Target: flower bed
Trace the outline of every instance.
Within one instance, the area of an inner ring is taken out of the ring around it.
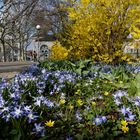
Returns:
[[[89,60],[85,63],[79,64],[79,62],[73,65],[69,63],[68,66],[72,65],[72,67],[64,68],[56,68],[52,67],[52,61],[50,66],[46,69],[34,65],[29,68],[29,71],[16,75],[12,80],[8,82],[4,79],[1,80],[0,85],[0,120],[1,124],[0,131],[0,138],[3,139],[50,139],[65,139],[69,140],[76,139],[80,140],[85,139],[140,139],[140,81],[139,66],[132,66],[128,65],[122,66],[113,66],[97,64],[92,66]],[[54,65],[58,65],[55,62]]]

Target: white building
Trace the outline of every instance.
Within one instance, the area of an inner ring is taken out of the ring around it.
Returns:
[[[38,37],[32,37],[30,41],[30,45],[27,48],[27,50],[24,50],[26,56],[26,51],[30,49],[31,50],[36,52],[37,54],[37,59],[41,61],[47,59],[49,57],[50,51],[55,42],[55,40],[52,35],[48,35],[44,38],[39,38],[39,42],[37,38]],[[20,61],[20,46],[18,42],[17,41],[16,46],[12,47],[14,48],[12,50],[11,48],[7,46],[6,49],[6,60],[9,61]],[[4,62],[3,49],[2,45],[0,43],[0,62]],[[25,55],[25,57],[25,62],[27,59]],[[23,56],[22,57],[23,59]]]
[[[39,38],[39,39],[35,37],[32,37],[30,47],[29,45],[29,49],[35,51],[37,54],[37,58],[40,60],[44,60],[48,58],[50,54],[51,49],[55,42],[55,37],[54,39],[52,35],[48,35],[44,38]]]

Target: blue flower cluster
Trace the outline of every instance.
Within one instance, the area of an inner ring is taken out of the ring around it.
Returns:
[[[74,121],[79,124],[88,121],[92,122],[92,125],[97,126],[103,125],[108,122],[109,112],[102,111],[103,105],[108,104],[106,101],[108,95],[104,95],[102,90],[100,87],[100,80],[96,81],[98,77],[98,79],[102,78],[101,73],[108,75],[112,73],[112,66],[108,65],[103,66],[97,65],[93,66],[94,71],[89,73],[87,77],[84,75],[80,76],[76,73],[71,71],[62,70],[58,70],[54,71],[40,68],[36,65],[32,65],[28,71],[16,75],[11,81],[7,82],[7,79],[2,79],[0,83],[0,118],[4,121],[8,123],[12,120],[18,120],[22,119],[29,124],[33,135],[45,136],[47,133],[44,124],[45,120],[52,117],[51,113],[55,113],[55,119],[66,117],[64,116],[70,117],[66,114],[65,109],[73,115]],[[111,104],[113,104],[113,111],[117,112],[122,118],[128,121],[133,121],[137,120],[137,116],[133,110],[135,110],[140,107],[140,96],[133,97],[129,97],[127,90],[117,89],[119,90],[114,89],[112,95],[108,98],[111,100]],[[139,67],[135,68],[135,70],[128,66],[128,72],[129,70],[135,73],[139,73]],[[81,93],[77,92],[76,94],[73,92],[77,91],[77,87],[82,89]],[[68,94],[71,90],[72,92],[73,100]],[[81,105],[77,106],[77,100],[81,101]],[[66,139],[73,139],[69,135]],[[66,103],[67,107],[61,106]],[[118,69],[115,66],[114,69]],[[95,77],[95,83],[93,81]],[[126,101],[129,104],[125,104]],[[61,104],[60,99],[63,103]],[[84,83],[79,83],[82,81]],[[78,87],[77,85],[81,85]]]
[[[2,79],[0,85],[0,117],[7,122],[11,121],[11,119],[17,119],[15,120],[21,119],[25,119],[26,117],[27,122],[30,124],[34,123],[33,133],[40,134],[38,135],[44,136],[45,132],[45,128],[42,123],[37,123],[37,120],[41,119],[42,115],[41,117],[40,115],[42,111],[42,107],[44,107],[47,109],[56,108],[60,106],[57,102],[51,99],[49,99],[50,95],[52,95],[56,92],[60,93],[61,97],[63,98],[65,97],[65,93],[63,93],[63,96],[61,91],[66,87],[66,84],[76,84],[76,81],[81,77],[74,73],[67,71],[49,71],[44,69],[40,69],[34,65],[29,68],[31,70],[30,72],[26,72],[19,74],[15,75],[15,77],[9,82],[7,82],[7,79]],[[41,71],[38,75],[34,73],[37,71]]]

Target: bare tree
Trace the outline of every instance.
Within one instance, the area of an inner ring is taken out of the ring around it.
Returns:
[[[65,28],[65,22],[67,19],[67,11],[66,7],[67,7],[69,3],[65,1],[61,0],[11,0],[2,0],[3,4],[0,8],[0,41],[3,47],[4,61],[6,61],[6,52],[8,47],[14,50],[17,43],[19,44],[20,55],[20,59],[24,59],[24,52],[27,48],[27,47],[30,43],[30,39],[32,35],[36,32],[36,28],[35,30],[36,25],[41,25],[40,36],[45,37],[50,31],[54,33],[52,34],[58,35],[61,31],[62,33],[64,26]],[[61,38],[61,35],[57,37]]]
[[[6,46],[10,47],[12,50],[17,42],[18,42],[20,47],[19,46],[20,52],[20,57],[21,59],[24,48],[25,44],[29,41],[26,40],[29,38],[29,31],[31,28],[30,24],[29,23],[29,19],[32,12],[38,1],[36,0],[8,0],[4,2],[1,12],[0,31],[1,32],[0,36],[0,40],[3,47],[4,61],[6,61]]]

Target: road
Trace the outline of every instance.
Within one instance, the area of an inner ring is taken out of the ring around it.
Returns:
[[[19,72],[33,64],[37,64],[39,62],[0,62],[0,73],[13,72]]]

